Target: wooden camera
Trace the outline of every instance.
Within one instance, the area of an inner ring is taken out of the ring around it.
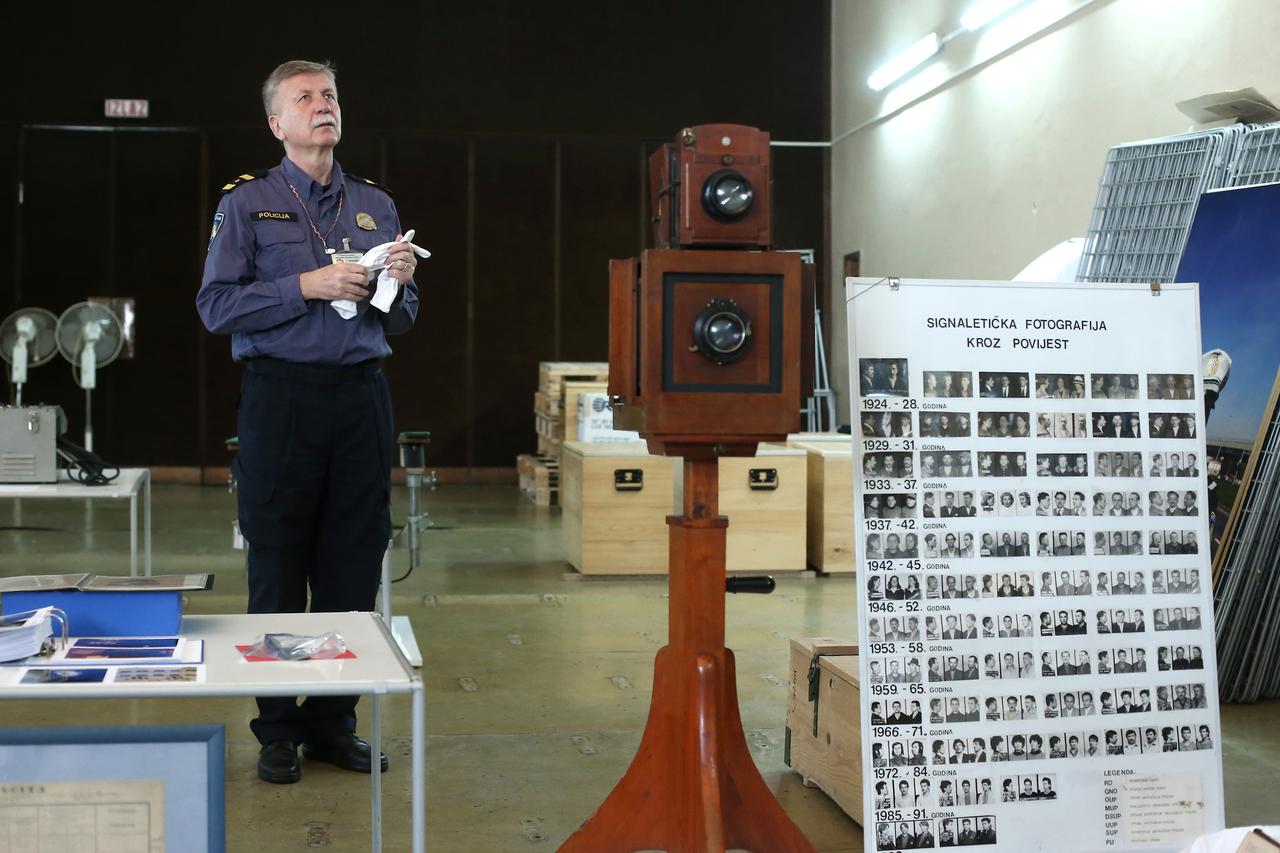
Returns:
[[[770,150],[768,133],[746,126],[726,124],[712,124],[683,129],[675,142],[666,144],[652,154],[649,161],[650,195],[652,203],[655,249],[725,246],[767,248],[771,245],[770,218]]]
[[[651,157],[651,192],[659,247],[634,258],[610,262],[610,392],[616,428],[636,430],[649,441],[651,453],[677,455],[690,440],[716,438],[721,455],[753,455],[757,441],[779,440],[799,427],[805,330],[811,326],[804,308],[803,263],[798,253],[762,251],[770,236],[768,135],[755,129],[733,125],[705,125],[681,131],[678,144],[668,144]],[[733,196],[725,181],[748,201],[721,205],[741,214],[734,220],[716,213],[715,200]],[[739,177],[724,178],[725,168]],[[716,248],[686,248],[714,244]]]

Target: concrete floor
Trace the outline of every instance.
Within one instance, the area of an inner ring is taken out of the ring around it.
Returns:
[[[647,714],[654,651],[666,641],[665,584],[659,580],[564,581],[558,511],[533,507],[509,487],[449,487],[426,497],[427,508],[438,527],[427,534],[424,565],[395,587],[395,612],[410,616],[425,658],[427,717],[428,850],[444,853],[488,853],[553,850],[589,815],[628,767]],[[5,702],[4,726],[223,722],[228,734],[227,799],[229,851],[367,850],[369,834],[368,779],[323,765],[305,765],[301,784],[270,786],[256,779],[257,744],[246,726],[253,702],[239,699],[208,701]],[[781,580],[774,595],[730,598],[727,637],[737,656],[742,716],[757,763],[788,812],[822,853],[862,851],[862,831],[822,793],[805,787],[782,762],[789,636],[855,636],[854,585],[849,579]],[[111,502],[0,500],[0,575],[71,571],[128,572],[128,510]],[[234,501],[223,489],[160,485],[155,491],[155,572],[216,572],[215,590],[191,596],[189,613],[243,612],[246,592],[243,554],[229,548]],[[1275,767],[1280,766],[1280,702],[1223,708],[1228,823],[1276,823],[1280,811]],[[386,851],[408,850],[408,700],[384,702],[384,746],[393,763],[384,778]],[[396,520],[403,520],[405,491],[395,490]],[[407,558],[396,553],[398,575]]]

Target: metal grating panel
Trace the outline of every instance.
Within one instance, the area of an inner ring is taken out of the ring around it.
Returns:
[[[1245,131],[1241,125],[1116,146],[1108,152],[1077,278],[1086,282],[1170,282],[1174,278],[1201,193],[1223,185],[1236,144]]]
[[[1280,123],[1255,126],[1245,133],[1238,145],[1229,170],[1225,186],[1236,187],[1276,182],[1280,181]]]

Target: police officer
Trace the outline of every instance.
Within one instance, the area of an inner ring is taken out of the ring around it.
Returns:
[[[332,154],[343,130],[334,70],[327,65],[291,60],[274,69],[261,91],[271,133],[283,144],[285,157],[272,169],[242,175],[226,185],[215,219],[196,308],[209,332],[232,335],[232,357],[245,364],[238,418],[239,451],[232,467],[238,481],[238,519],[248,546],[249,613],[305,612],[309,590],[311,612],[369,611],[374,608],[382,558],[390,533],[389,493],[393,440],[392,402],[378,361],[391,353],[385,335],[407,332],[415,320],[419,298],[413,275],[416,259],[405,242],[392,247],[386,266],[398,290],[388,313],[369,306],[370,271],[356,263],[332,263],[345,239],[354,253],[402,238],[396,208],[386,190],[342,170]],[[258,715],[250,727],[262,745],[258,763],[259,777],[272,783],[293,783],[301,777],[298,747],[306,758],[368,773],[372,766],[370,746],[355,735],[355,697],[258,698]],[[356,315],[346,320],[331,304],[338,299],[356,302]]]

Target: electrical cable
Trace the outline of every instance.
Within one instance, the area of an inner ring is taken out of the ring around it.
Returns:
[[[73,480],[85,485],[96,486],[107,485],[121,474],[119,466],[106,462],[92,452],[60,436],[57,440],[57,454],[66,462],[69,476]]]

